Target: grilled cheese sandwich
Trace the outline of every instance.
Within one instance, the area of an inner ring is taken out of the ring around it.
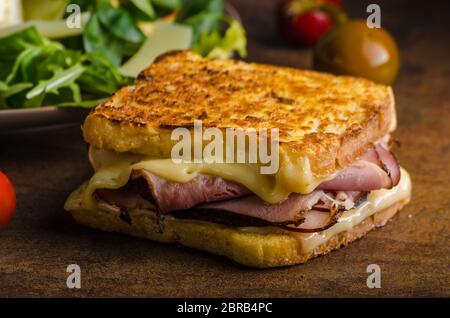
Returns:
[[[205,59],[189,51],[177,51],[161,56],[148,68],[141,73],[135,85],[123,88],[99,106],[87,117],[83,126],[84,139],[90,144],[90,158],[94,171],[93,177],[70,196],[65,206],[80,223],[110,231],[117,231],[165,242],[175,242],[227,256],[246,265],[258,267],[284,266],[304,262],[311,257],[323,254],[355,239],[375,226],[382,225],[410,199],[410,180],[406,171],[400,169],[389,147],[390,134],[397,126],[392,88],[361,79],[236,61],[218,61]],[[170,133],[177,127],[192,129],[195,120],[202,120],[203,127],[214,127],[223,131],[228,128],[249,129],[279,129],[280,162],[278,172],[271,174],[261,174],[258,163],[175,163],[170,156],[174,143]]]

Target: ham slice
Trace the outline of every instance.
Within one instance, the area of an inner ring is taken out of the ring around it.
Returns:
[[[343,170],[332,180],[323,183],[317,188],[322,190],[363,191],[368,191],[386,188],[391,188],[396,185],[397,185],[400,179],[400,167],[394,155],[380,144],[379,144],[369,150],[365,155]]]
[[[374,149],[376,153],[380,164],[391,180],[391,185],[387,188],[391,188],[395,186],[399,183],[401,175],[400,166],[397,159],[392,152],[391,152],[385,147],[381,145],[376,145]]]
[[[96,190],[96,194],[99,198],[103,200],[102,204],[107,202],[109,205],[109,209],[111,210],[115,208],[124,210],[141,209],[156,209],[156,207],[147,197],[142,194],[148,192],[147,185],[137,182],[132,185],[129,184],[119,189],[100,189]]]
[[[153,197],[161,212],[166,213],[172,211],[188,209],[202,203],[226,200],[252,194],[251,191],[242,185],[217,177],[206,175],[200,175],[188,182],[184,183],[170,182],[147,171],[143,170],[139,170],[134,173],[133,178],[143,177],[147,182]]]
[[[259,219],[272,223],[288,223],[301,221],[301,212],[309,210],[326,194],[322,191],[315,191],[309,194],[303,195],[293,193],[285,200],[277,204],[268,204],[255,195],[242,198],[211,203],[198,206],[195,209],[221,210]]]
[[[338,190],[349,191],[353,190],[368,191],[384,188],[388,188],[392,184],[391,180],[385,171],[375,163],[363,160],[359,160],[342,171],[332,180],[323,183],[317,188],[324,190]]]

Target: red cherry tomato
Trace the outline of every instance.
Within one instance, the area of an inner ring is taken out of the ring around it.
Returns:
[[[16,205],[16,195],[12,184],[8,178],[0,171],[0,230],[4,228],[9,222],[14,212]]]
[[[281,0],[278,12],[278,24],[280,32],[283,38],[289,42],[299,45],[315,45],[323,35],[336,23],[346,19],[345,13],[341,10],[341,0]]]
[[[304,14],[298,15],[295,20],[294,28],[292,36],[295,42],[302,44],[309,45],[313,45],[318,42],[324,33],[329,30],[333,23],[331,19],[327,13],[320,11],[309,11]]]

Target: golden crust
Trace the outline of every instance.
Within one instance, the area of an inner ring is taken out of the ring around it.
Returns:
[[[122,88],[108,100],[95,108],[87,118],[83,128],[85,141],[97,147],[122,152],[130,151],[143,154],[169,156],[171,147],[170,132],[173,127],[192,127],[194,120],[201,119],[204,127],[233,128],[279,128],[281,149],[306,157],[310,160],[312,171],[317,174],[328,174],[348,164],[364,152],[376,140],[394,129],[396,124],[393,93],[390,87],[377,84],[365,79],[300,70],[291,68],[242,62],[233,60],[209,60],[189,51],[176,51],[159,57],[153,64],[142,72],[134,86]]]
[[[330,240],[307,253],[302,253],[299,241],[289,234],[277,233],[259,233],[245,232],[233,227],[213,223],[165,218],[164,223],[164,233],[155,233],[155,213],[146,213],[131,215],[131,225],[120,219],[119,212],[91,211],[80,210],[71,212],[76,221],[90,227],[103,230],[123,233],[138,237],[166,243],[179,243],[186,246],[225,256],[237,262],[250,267],[265,268],[293,265],[303,263],[314,257],[326,254],[333,250],[340,248],[363,236],[368,232],[376,227],[382,226],[400,210],[410,199],[396,203],[364,220],[349,231],[342,232],[334,236]]]

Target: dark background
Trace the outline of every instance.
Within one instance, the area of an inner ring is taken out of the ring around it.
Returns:
[[[411,174],[413,181],[413,197],[411,203],[383,228],[370,233],[364,238],[338,251],[299,266],[267,270],[248,269],[223,258],[187,248],[161,244],[120,235],[95,231],[78,225],[62,207],[68,194],[91,175],[85,145],[82,140],[79,127],[33,133],[0,136],[0,167],[12,180],[16,188],[18,201],[16,215],[8,227],[0,233],[0,296],[213,296],[236,297],[351,296],[450,296],[450,243],[450,81],[450,1],[392,1],[344,1],[345,6],[352,17],[366,18],[365,8],[368,3],[379,3],[382,9],[382,25],[394,35],[401,50],[402,66],[400,75],[394,86],[399,120],[399,126],[395,136],[401,141],[402,147],[396,152],[402,164]],[[275,1],[263,0],[232,1],[240,13],[249,36],[249,60],[253,61],[304,68],[310,68],[311,54],[310,50],[289,48],[278,40],[274,24]],[[66,289],[66,266],[72,263],[80,264],[82,273],[82,287],[79,291]],[[366,287],[366,266],[372,263],[379,264],[382,272],[382,289],[370,289]]]

